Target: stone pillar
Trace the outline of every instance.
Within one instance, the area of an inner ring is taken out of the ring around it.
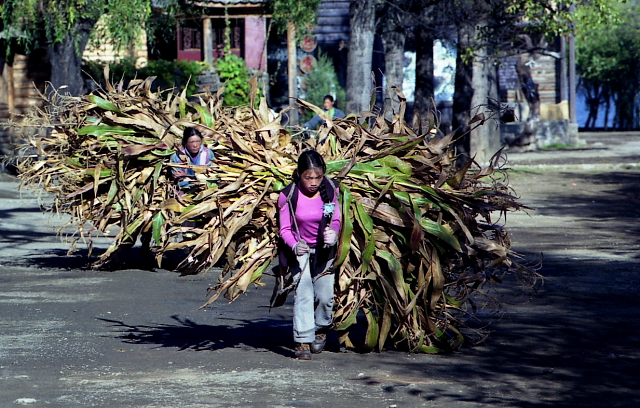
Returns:
[[[245,42],[244,58],[248,68],[253,70],[266,71],[266,27],[266,19],[263,17],[245,17],[245,38],[251,40]]]
[[[292,21],[287,23],[287,39],[288,61],[288,84],[289,106],[298,106],[292,98],[297,98],[298,95],[297,90],[297,55],[296,32],[296,28]],[[287,112],[289,118],[288,125],[295,125],[299,122],[297,107]]]
[[[209,64],[213,65],[213,41],[212,24],[210,18],[203,18],[203,61]]]

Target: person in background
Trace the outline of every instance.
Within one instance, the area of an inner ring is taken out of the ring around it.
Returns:
[[[170,159],[172,163],[177,163],[191,165],[209,166],[214,158],[214,153],[207,146],[203,144],[203,137],[200,131],[194,128],[187,127],[184,131],[182,141],[182,146],[177,152],[172,155]],[[180,190],[189,189],[191,186],[189,179],[195,179],[195,171],[191,168],[175,166],[172,173],[174,178],[178,183]]]
[[[334,107],[334,99],[332,95],[325,95],[323,101],[323,106],[326,112],[331,114],[332,119],[340,118],[344,118],[345,116],[344,112]],[[320,125],[324,124],[325,122],[320,116],[316,114],[312,119],[304,124],[302,128],[309,129],[314,129]]]
[[[326,342],[326,334],[333,321],[334,285],[335,279],[332,267],[337,252],[336,246],[341,224],[341,216],[338,201],[338,188],[334,181],[325,176],[326,165],[321,155],[316,150],[307,150],[300,155],[294,181],[281,192],[278,200],[280,236],[284,242],[281,246],[281,265],[285,261],[293,279],[294,287],[293,330],[296,344],[295,355],[296,359],[311,360],[311,353],[321,353]]]

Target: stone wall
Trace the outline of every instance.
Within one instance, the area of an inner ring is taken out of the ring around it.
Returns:
[[[507,145],[516,150],[523,150],[527,151],[540,149],[552,145],[562,145],[576,147],[579,145],[579,140],[577,126],[576,124],[571,124],[570,121],[566,120],[541,120],[522,122],[501,123],[500,128],[502,145]]]

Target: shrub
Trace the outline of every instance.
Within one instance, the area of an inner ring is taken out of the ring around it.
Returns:
[[[228,54],[217,60],[215,66],[221,81],[224,87],[223,97],[225,106],[237,106],[249,103],[249,94],[250,90],[249,81],[249,72],[243,59],[233,54]]]
[[[333,64],[326,54],[318,52],[318,61],[315,69],[307,74],[305,79],[306,87],[305,95],[303,99],[317,106],[321,107],[323,103],[323,99],[325,95],[330,94],[336,99],[336,108],[344,105],[346,97],[346,92],[339,84],[336,72]],[[312,119],[314,113],[308,110],[304,112],[306,120]]]

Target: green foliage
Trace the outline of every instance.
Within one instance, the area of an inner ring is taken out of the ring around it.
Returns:
[[[316,22],[316,14],[321,0],[270,0],[270,6],[272,10],[273,17],[273,21],[279,33],[284,33],[288,22],[292,22],[298,30],[298,35],[302,37]]]
[[[129,81],[135,78],[145,78],[151,76],[156,76],[159,87],[164,88],[170,88],[175,87],[178,92],[186,87],[188,97],[198,92],[197,83],[199,75],[207,68],[207,64],[203,62],[184,60],[175,60],[171,61],[165,60],[149,61],[147,66],[140,68],[136,68],[134,58],[126,58],[109,65],[111,75],[114,80],[124,79],[125,81]],[[97,81],[103,81],[103,72],[105,63],[97,61],[86,61],[83,68],[85,72]]]
[[[249,103],[249,94],[250,90],[249,83],[249,71],[244,60],[236,55],[228,54],[223,57],[218,59],[215,64],[216,69],[220,78],[224,85],[224,92],[223,97],[225,106],[239,106]]]
[[[586,92],[599,93],[606,98],[600,102],[606,102],[611,96],[615,102],[616,110],[615,126],[621,129],[628,129],[636,126],[636,97],[640,92],[640,6],[636,2],[628,4],[619,4],[616,9],[619,19],[605,28],[592,22],[598,20],[597,10],[589,12],[582,10],[578,16],[584,22],[576,25],[577,47],[577,72],[581,79],[581,85]]]
[[[336,107],[343,106],[346,98],[346,92],[339,84],[337,76],[333,64],[327,55],[319,52],[318,57],[318,62],[316,68],[305,77],[306,89],[304,99],[309,102],[317,106],[322,106],[324,95],[331,94],[336,99]],[[311,119],[314,114],[311,110],[305,110],[305,116],[306,120]]]
[[[102,16],[101,20],[102,24],[97,25],[93,31],[93,38],[97,39],[100,43],[107,42],[111,43],[117,51],[138,41],[145,29],[144,21],[145,23],[151,15],[151,6],[149,0],[102,0],[105,5],[105,12]]]
[[[102,17],[104,24],[99,33],[100,41],[111,41],[116,49],[133,43],[140,35],[151,12],[150,0],[6,0],[2,8],[2,18],[4,29],[9,31],[18,44],[25,46],[28,50],[34,47],[43,39],[47,44],[54,45],[60,43],[69,36],[77,38],[78,32],[91,30],[96,22]],[[11,52],[8,46],[7,53]]]
[[[507,3],[506,12],[512,15],[518,15],[530,23],[527,27],[526,31],[537,34],[542,34],[550,38],[560,35],[564,35],[572,32],[576,24],[587,24],[596,25],[603,28],[619,19],[616,12],[617,6],[622,3],[626,3],[627,0],[510,0]]]

